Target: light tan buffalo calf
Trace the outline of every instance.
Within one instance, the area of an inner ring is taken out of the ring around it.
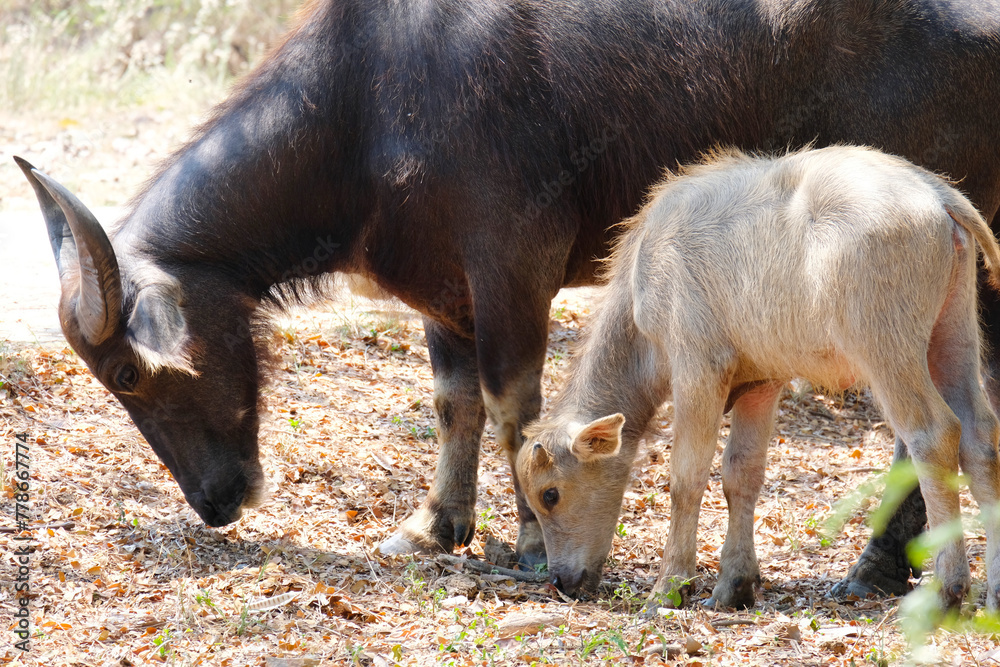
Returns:
[[[779,393],[790,378],[800,377],[836,390],[865,382],[915,462],[931,528],[959,517],[959,495],[950,481],[961,466],[980,505],[992,508],[1000,496],[997,421],[980,386],[980,334],[977,321],[976,246],[982,247],[992,283],[1000,284],[1000,249],[980,215],[966,198],[942,179],[899,158],[860,147],[833,147],[772,158],[752,158],[737,152],[720,153],[657,186],[642,211],[631,220],[612,257],[603,299],[569,372],[568,382],[545,418],[530,428],[516,464],[523,490],[542,527],[552,581],[567,593],[595,587],[608,554],[639,437],[663,401],[673,396],[674,440],[671,456],[671,524],[653,600],[696,573],[696,532],[700,505],[724,412],[732,407],[732,427],[722,460],[723,485],[729,508],[729,524],[711,604],[752,606],[759,569],[753,545],[753,512],[762,482]],[[944,546],[935,560],[945,605],[959,605],[971,585],[968,559],[960,539]],[[1000,594],[997,520],[987,520],[988,605],[996,610]]]

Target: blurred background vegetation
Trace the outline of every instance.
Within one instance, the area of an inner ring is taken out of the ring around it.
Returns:
[[[300,0],[0,0],[0,109],[17,114],[33,111],[68,111],[90,106],[126,106],[168,104],[201,108],[221,95],[233,78],[247,71],[281,35]]]

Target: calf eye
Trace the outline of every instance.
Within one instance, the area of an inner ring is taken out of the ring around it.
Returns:
[[[559,491],[555,488],[550,488],[543,492],[542,499],[546,509],[551,510],[557,503],[559,499]]]
[[[135,387],[138,381],[138,373],[134,366],[128,365],[124,365],[118,372],[115,379],[116,383],[121,390],[128,391],[132,391]]]

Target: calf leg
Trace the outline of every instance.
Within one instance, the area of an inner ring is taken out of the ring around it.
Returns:
[[[911,572],[916,577],[920,576],[919,568],[912,566],[906,551],[906,545],[923,531],[927,518],[924,500],[919,486],[911,491],[895,510],[883,531],[873,535],[857,562],[852,567],[845,578],[836,584],[831,591],[831,596],[840,599],[855,596],[863,599],[870,596],[902,596],[908,591]],[[898,436],[895,447],[893,465],[910,458],[906,446]]]
[[[995,611],[1000,607],[1000,554],[997,549],[1000,536],[1000,519],[997,515],[1000,508],[1000,457],[998,453],[998,422],[985,395],[973,377],[966,382],[940,387],[945,399],[958,415],[962,425],[962,432],[959,456],[961,468],[968,478],[971,491],[979,505],[987,539],[985,562],[987,581],[986,607]]]
[[[961,468],[968,478],[971,491],[979,504],[987,538],[985,565],[987,577],[987,607],[993,610],[1000,608],[1000,554],[998,550],[1000,535],[1000,458],[997,445],[1000,438],[1000,425],[980,384],[979,335],[975,312],[975,300],[967,297],[964,302],[955,295],[935,329],[928,357],[931,375],[938,390],[960,420],[962,427],[959,456]]]
[[[778,398],[784,385],[779,381],[758,386],[739,398],[733,406],[731,431],[722,459],[723,487],[728,506],[729,522],[721,557],[719,579],[711,597],[705,604],[709,606],[748,608],[755,603],[755,585],[760,581],[760,572],[754,546],[753,526],[755,506],[765,477],[767,448],[772,434]]]
[[[378,549],[384,554],[399,554],[423,552],[450,551],[455,547],[470,544],[474,530],[480,441],[485,422],[485,414],[479,378],[475,344],[474,340],[460,336],[428,318],[423,318],[434,380],[434,400],[440,451],[433,481],[424,504],[409,518]]]
[[[915,462],[921,490],[925,499],[929,526],[934,529],[960,518],[959,498],[955,482],[958,471],[961,423],[936,390],[927,371],[919,365],[911,364],[910,369],[920,368],[920,372],[907,373],[905,368],[873,378],[872,388],[897,434],[906,442]],[[942,585],[941,594],[945,605],[950,607],[959,605],[970,587],[971,575],[963,541],[960,537],[943,546],[936,559],[936,574]]]
[[[717,377],[705,374],[690,381],[679,381],[676,373],[673,386],[674,408],[674,440],[670,455],[671,477],[670,489],[671,505],[670,525],[659,576],[653,588],[647,608],[647,613],[655,612],[656,606],[675,606],[677,593],[681,594],[681,604],[685,603],[690,587],[687,583],[696,576],[696,542],[701,500],[707,485],[712,460],[716,446],[729,387]]]

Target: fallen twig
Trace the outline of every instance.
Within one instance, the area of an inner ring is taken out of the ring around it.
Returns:
[[[533,583],[546,583],[547,575],[539,573],[511,569],[502,567],[483,561],[458,557],[447,554],[440,554],[437,558],[438,562],[451,566],[460,565],[476,572],[487,574],[499,574],[518,581]]]
[[[739,625],[757,625],[756,621],[752,619],[718,619],[710,622],[710,625],[715,628],[727,627]]]
[[[26,530],[32,531],[36,530],[57,529],[71,529],[75,527],[75,522],[68,522],[56,523],[50,524],[46,524],[39,526],[32,526]],[[10,527],[0,526],[0,533],[16,533],[25,532],[21,529]]]

